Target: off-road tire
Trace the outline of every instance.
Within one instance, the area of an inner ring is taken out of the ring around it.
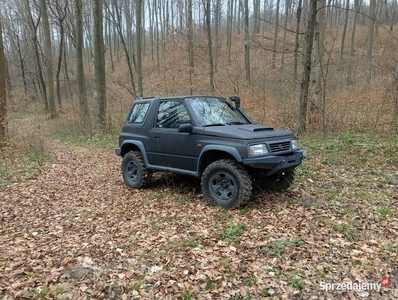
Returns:
[[[144,186],[150,178],[151,172],[147,170],[144,159],[140,151],[130,151],[124,155],[122,162],[121,168],[124,181],[126,185],[132,188],[140,188]]]
[[[251,178],[247,171],[239,164],[233,160],[227,159],[221,159],[208,165],[204,171],[201,178],[201,185],[203,193],[206,197],[209,203],[215,206],[220,206],[226,208],[234,208],[242,205],[250,199],[252,188],[252,183]]]
[[[260,184],[260,188],[269,189],[267,190],[277,191],[281,192],[287,190],[294,181],[295,177],[295,171],[294,169],[281,173],[283,174],[275,175],[271,176],[267,178]]]

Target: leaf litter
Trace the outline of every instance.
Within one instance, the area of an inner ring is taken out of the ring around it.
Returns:
[[[132,190],[123,185],[120,173],[120,160],[111,150],[54,143],[51,147],[57,157],[37,176],[0,189],[0,299],[260,299],[271,298],[278,299],[398,299],[397,237],[398,233],[397,208],[397,186],[394,181],[377,183],[374,178],[387,169],[374,170],[367,176],[369,170],[356,170],[346,166],[339,166],[339,170],[326,164],[318,157],[310,158],[299,174],[296,184],[286,194],[256,190],[250,203],[238,210],[226,210],[208,205],[203,197],[197,180],[164,173],[155,175],[148,189]],[[350,282],[379,283],[382,276],[389,276],[392,284],[377,291],[323,291],[320,282],[329,283]],[[390,178],[398,175],[397,166],[388,169]],[[374,195],[374,199],[365,199],[361,196]]]

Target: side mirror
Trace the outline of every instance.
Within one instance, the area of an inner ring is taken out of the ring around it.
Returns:
[[[192,133],[193,129],[193,128],[192,124],[187,123],[185,124],[181,124],[178,129],[178,132]]]
[[[235,106],[238,110],[240,107],[240,97],[236,96],[232,96],[228,98],[233,102],[235,102]]]

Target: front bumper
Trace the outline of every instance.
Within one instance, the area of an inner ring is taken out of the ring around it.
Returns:
[[[242,160],[243,164],[257,169],[262,169],[266,171],[268,176],[290,169],[292,169],[300,165],[306,156],[306,149],[295,150],[292,154],[285,156],[278,156],[272,155],[264,157],[252,158],[244,159]]]
[[[119,156],[121,156],[121,148],[116,148],[115,150],[115,154]]]

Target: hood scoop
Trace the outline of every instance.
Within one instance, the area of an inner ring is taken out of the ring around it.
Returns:
[[[240,130],[242,130],[250,132],[254,132],[271,131],[275,129],[272,127],[260,126],[262,127],[239,127]]]

